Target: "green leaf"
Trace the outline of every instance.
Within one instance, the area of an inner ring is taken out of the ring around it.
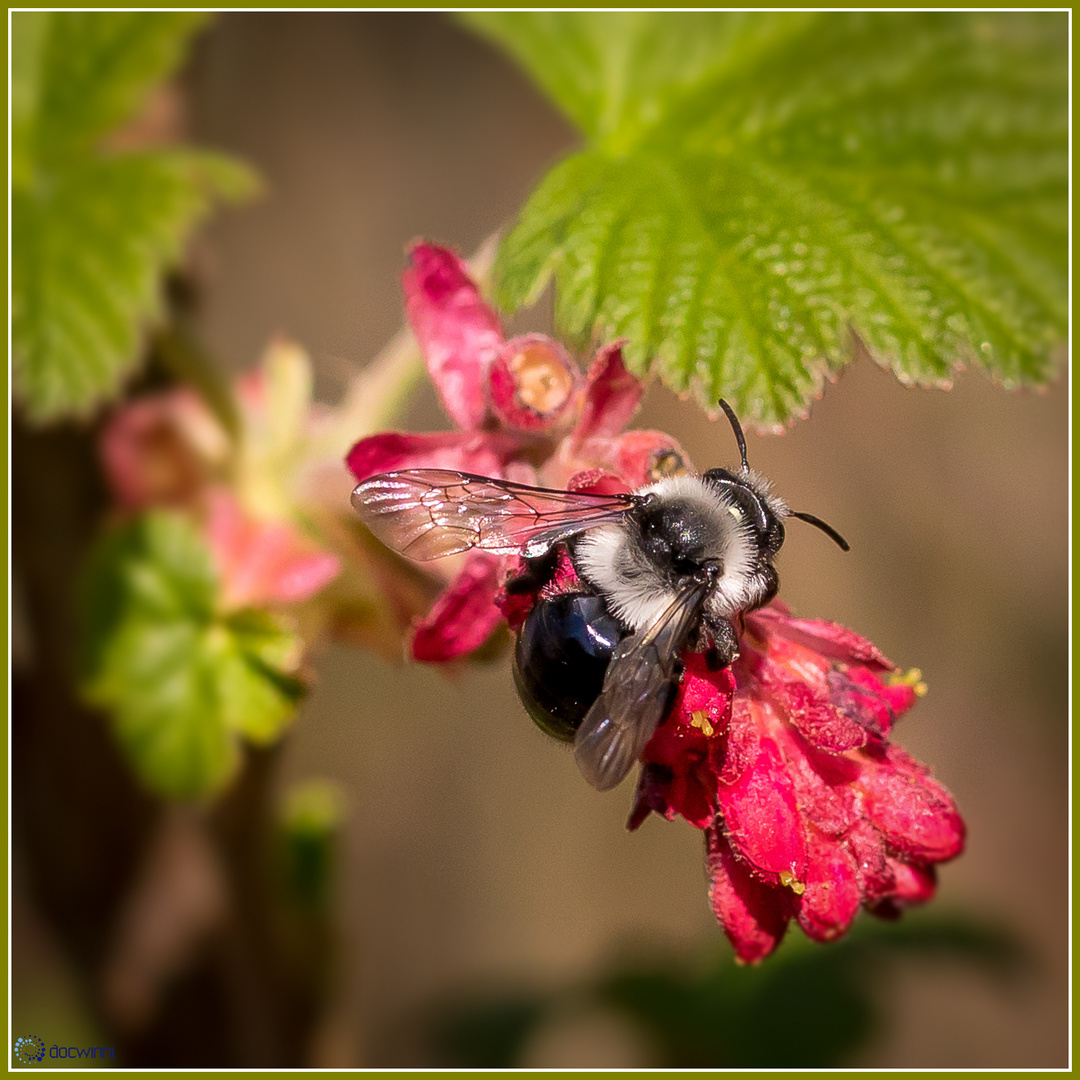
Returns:
[[[13,193],[13,243],[12,247],[14,372],[16,389],[31,416],[41,421],[88,408],[115,391],[136,362],[144,324],[160,312],[160,274],[179,257],[182,241],[192,225],[207,213],[215,196],[240,194],[249,188],[248,171],[221,156],[182,151],[160,151],[93,160],[66,171],[51,185]]]
[[[12,184],[17,187],[29,181],[31,152],[29,146],[33,133],[33,120],[37,110],[42,52],[47,35],[52,14],[44,11],[19,11],[11,13],[11,112]]]
[[[710,408],[724,395],[750,424],[773,427],[805,411],[810,399],[852,356],[853,333],[905,382],[945,386],[960,364],[978,364],[1007,386],[1043,383],[1053,375],[1053,347],[1064,339],[1067,313],[1067,20],[1058,13],[473,13],[466,20],[512,52],[588,137],[584,148],[556,165],[533,194],[501,248],[496,269],[499,301],[512,310],[534,301],[554,277],[558,327],[578,340],[626,337],[628,362],[640,376],[654,372],[675,391],[691,391]]]
[[[601,1000],[632,1018],[650,1036],[664,1065],[677,1068],[823,1068],[841,1066],[880,1029],[887,1014],[887,1003],[871,973],[880,972],[887,952],[900,958],[960,962],[1004,982],[1013,982],[1027,959],[1013,935],[1001,928],[958,916],[917,913],[896,924],[861,918],[846,938],[824,946],[793,935],[776,955],[758,966],[737,966],[727,951],[704,968],[699,957],[680,959],[674,956],[637,964],[626,963],[600,980],[596,990]]]
[[[34,136],[34,156],[43,165],[87,152],[95,141],[131,117],[150,89],[171,74],[184,58],[190,37],[208,18],[202,12],[66,12],[53,13],[38,65],[38,105]]]
[[[681,954],[670,950],[620,959],[588,985],[556,985],[542,990],[510,985],[477,991],[460,988],[431,1003],[421,1021],[440,1067],[517,1069],[543,1024],[563,1018],[587,1016],[597,1008],[620,1013],[652,1047],[652,1065],[666,1069],[801,1069],[843,1067],[885,1024],[890,1005],[881,972],[894,973],[887,959],[958,964],[1012,987],[1031,961],[1013,934],[997,926],[976,922],[964,916],[909,914],[899,925],[861,917],[847,937],[824,946],[792,934],[777,954],[758,966],[736,965],[730,949],[696,948]]]
[[[250,170],[220,155],[175,149],[119,154],[104,153],[98,143],[117,124],[129,118],[153,84],[170,73],[180,61],[191,33],[205,20],[203,14],[187,12],[65,12],[13,14],[12,325],[14,390],[31,418],[43,422],[71,412],[85,412],[117,392],[124,376],[135,366],[145,329],[161,315],[160,278],[179,259],[186,234],[219,200],[248,198],[257,186]]]
[[[175,799],[210,795],[228,782],[239,761],[238,735],[260,744],[274,740],[294,714],[305,687],[295,674],[302,646],[296,635],[265,611],[218,612],[218,583],[209,552],[193,525],[181,515],[161,512],[140,517],[106,535],[95,552],[85,576],[83,606],[86,626],[85,687],[89,700],[111,713],[117,736],[135,771],[151,789]]]

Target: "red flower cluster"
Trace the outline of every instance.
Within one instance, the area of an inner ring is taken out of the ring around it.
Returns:
[[[930,899],[935,889],[934,865],[957,856],[964,847],[964,824],[950,795],[923,766],[887,740],[894,720],[913,704],[922,688],[916,672],[902,677],[871,643],[836,623],[794,618],[779,602],[745,616],[738,661],[722,673],[709,672],[699,657],[687,656],[686,674],[673,710],[644,751],[642,775],[629,827],[636,828],[652,809],[670,819],[679,814],[706,831],[711,901],[718,918],[743,961],[760,960],[774,949],[792,918],[814,940],[828,941],[844,934],[861,904],[880,917],[893,917],[904,907]]]
[[[776,601],[742,618],[739,659],[728,669],[711,671],[702,656],[689,653],[674,706],[645,749],[630,829],[638,827],[650,812],[682,817],[706,833],[711,902],[741,961],[759,961],[773,951],[792,919],[814,940],[827,941],[845,933],[860,906],[884,918],[933,896],[935,865],[961,853],[965,828],[950,794],[921,765],[888,740],[892,725],[922,691],[917,672],[903,677],[871,643],[835,623],[794,618]],[[404,280],[409,316],[447,412],[459,427],[453,432],[417,435],[385,433],[360,441],[347,459],[357,480],[400,468],[448,468],[550,487],[629,491],[688,465],[675,440],[658,432],[622,432],[639,403],[642,387],[624,368],[617,344],[601,350],[583,379],[559,344],[539,334],[504,340],[496,314],[484,303],[460,260],[444,249],[424,244],[416,246]],[[517,628],[536,597],[500,593],[512,561],[475,550],[462,558],[446,591],[416,628],[411,651],[416,660],[447,660],[477,649],[504,616]],[[544,594],[575,587],[573,566],[565,560]]]

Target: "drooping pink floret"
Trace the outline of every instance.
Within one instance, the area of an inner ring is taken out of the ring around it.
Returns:
[[[745,617],[738,659],[730,670],[711,673],[696,656],[687,657],[687,674],[673,710],[642,755],[644,765],[630,827],[635,827],[653,810],[669,818],[678,813],[706,830],[711,902],[717,917],[743,962],[759,961],[775,948],[792,918],[814,940],[828,941],[844,934],[861,905],[885,918],[934,895],[936,864],[957,856],[964,847],[965,828],[951,796],[922,765],[887,740],[894,722],[917,699],[917,689],[869,642],[834,622],[796,619],[777,601]],[[711,791],[713,816],[704,822],[699,794]],[[682,734],[686,753],[672,754],[672,740]]]
[[[125,511],[135,512],[151,506],[182,506],[196,497],[214,468],[227,453],[227,437],[196,394],[186,388],[160,392],[128,403],[113,412],[104,426],[99,441],[99,453],[105,479],[117,505]]]

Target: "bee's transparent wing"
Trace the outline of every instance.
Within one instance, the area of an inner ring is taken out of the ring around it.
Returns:
[[[668,694],[676,673],[679,655],[700,614],[707,592],[706,583],[694,582],[684,586],[656,623],[643,632],[624,638],[616,650],[606,672],[601,693],[583,719],[576,733],[574,753],[580,770],[590,784],[602,792],[616,786],[630,771],[662,719],[669,700]]]
[[[452,470],[421,469],[378,474],[359,484],[351,495],[353,506],[372,533],[388,547],[414,560],[425,561],[475,548],[503,555],[522,554],[530,558],[545,553],[555,542],[600,524],[619,521],[641,498],[632,494],[600,495],[544,489]]]

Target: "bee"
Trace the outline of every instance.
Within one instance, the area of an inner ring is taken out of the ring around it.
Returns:
[[[685,651],[703,652],[714,671],[730,665],[738,656],[737,618],[770,602],[780,582],[773,562],[785,539],[784,521],[792,516],[819,528],[846,552],[850,546],[830,525],[811,514],[793,511],[771,491],[768,481],[748,467],[745,437],[733,409],[721,399],[742,459],[738,470],[718,469],[664,477],[631,493],[607,494],[547,489],[452,470],[414,469],[376,475],[356,486],[351,502],[370,531],[390,549],[420,562],[474,549],[505,556],[520,555],[525,570],[507,583],[507,590],[539,595],[517,634],[514,676],[524,707],[543,730],[572,743],[581,774],[598,790],[611,789],[625,777],[672,706],[682,673],[680,657]],[[563,553],[569,558],[580,584],[576,590],[544,598],[538,591],[551,579]]]

